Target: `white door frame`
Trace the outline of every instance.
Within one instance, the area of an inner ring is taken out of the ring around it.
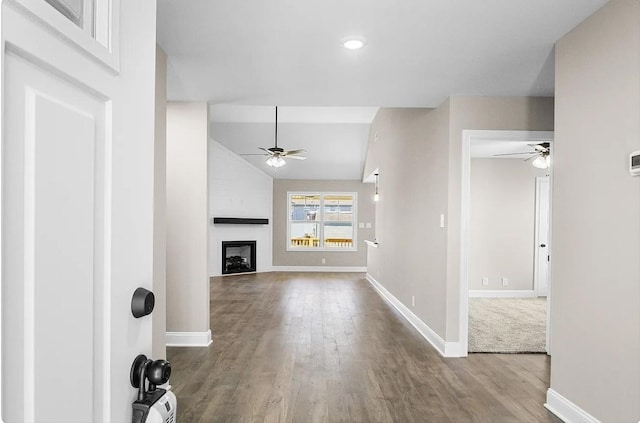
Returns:
[[[520,131],[498,130],[463,130],[462,139],[461,184],[461,222],[460,257],[459,312],[460,356],[465,358],[468,354],[468,311],[469,285],[468,276],[470,209],[470,168],[471,162],[470,149],[472,141],[481,140],[505,141],[540,142],[553,142],[554,136],[554,131]],[[549,294],[547,302],[547,350],[550,354],[549,344],[550,324],[551,281],[549,281]],[[550,168],[550,195],[552,188],[552,168]],[[550,216],[550,246],[552,229]],[[551,149],[551,161],[553,164],[553,149]]]
[[[536,177],[535,198],[535,214],[534,237],[534,272],[533,276],[534,284],[533,288],[536,296],[540,296],[539,289],[539,269],[540,241],[539,237],[540,215],[540,184],[543,179],[547,180],[549,184],[549,191],[550,189],[550,176],[542,176],[540,177]],[[549,255],[550,248],[550,243],[547,239],[547,255]],[[547,293],[548,291],[548,283],[549,275],[547,270]],[[548,200],[550,203],[550,194]],[[550,214],[550,207],[549,212]]]

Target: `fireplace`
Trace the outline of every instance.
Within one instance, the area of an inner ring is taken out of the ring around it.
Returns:
[[[256,241],[222,241],[222,274],[228,274],[252,272],[256,272]]]

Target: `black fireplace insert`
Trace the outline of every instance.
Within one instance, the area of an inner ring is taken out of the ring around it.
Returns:
[[[252,272],[256,272],[256,241],[222,241],[222,274],[228,274]]]

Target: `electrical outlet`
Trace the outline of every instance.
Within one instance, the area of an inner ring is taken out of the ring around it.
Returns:
[[[489,278],[487,277],[483,277],[482,280],[482,285],[484,286],[488,286],[489,284]]]
[[[508,278],[504,277],[502,279],[502,285],[504,286],[508,286]]]
[[[321,262],[323,263],[321,264],[326,264],[326,258],[322,258]]]
[[[412,296],[412,307],[415,307],[415,296]]]

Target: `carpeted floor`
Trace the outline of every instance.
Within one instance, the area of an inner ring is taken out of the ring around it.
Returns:
[[[514,353],[544,353],[546,337],[546,298],[469,298],[469,352]]]

